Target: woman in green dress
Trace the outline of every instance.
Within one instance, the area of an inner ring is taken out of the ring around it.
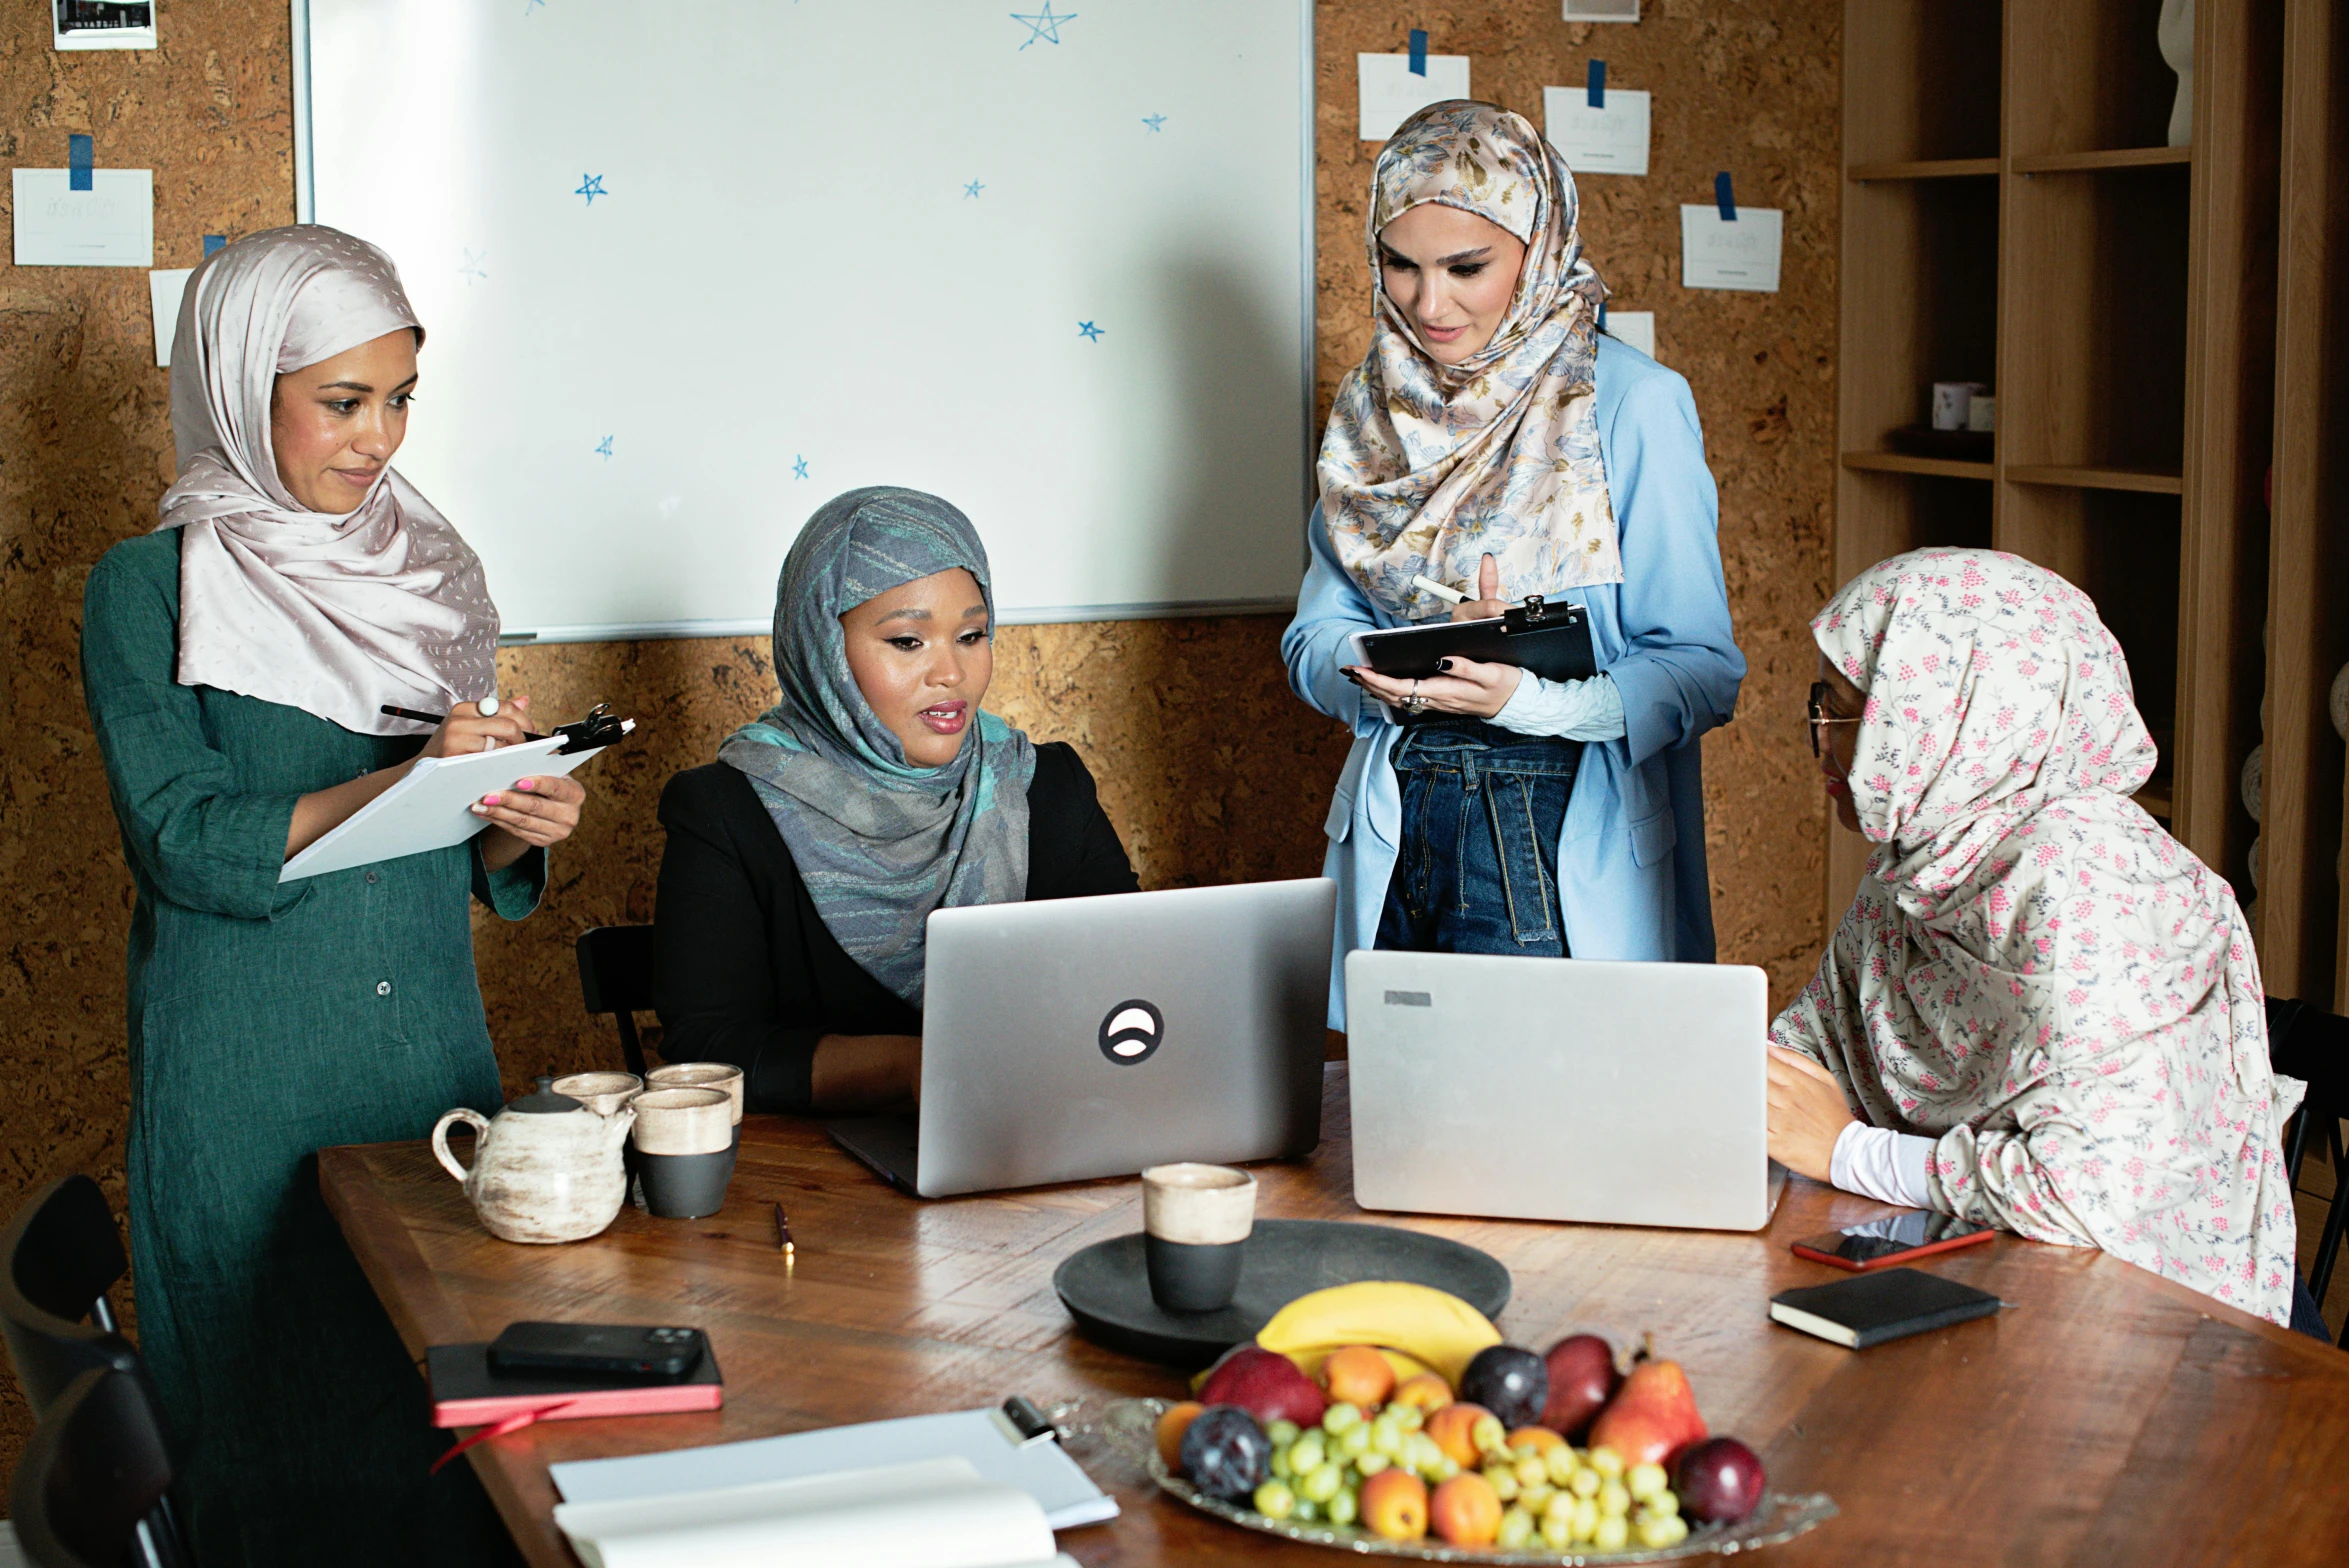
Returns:
[[[419,1138],[452,1105],[492,1110],[502,1095],[473,965],[468,899],[515,920],[532,912],[546,883],[545,849],[574,827],[584,791],[568,778],[534,779],[474,807],[490,826],[466,845],[280,884],[283,862],[396,781],[417,756],[465,753],[523,739],[526,699],[495,703],[496,616],[477,557],[390,463],[404,434],[423,334],[387,256],[339,231],[309,225],[259,234],[217,252],[189,280],[175,338],[172,385],[179,477],[163,499],[160,529],[112,548],[90,575],[83,631],[84,687],[137,894],[127,956],[131,1110],[127,1164],[139,1337],[182,1451],[186,1520],[201,1561],[245,1565],[512,1561],[512,1549],[466,1466],[426,1475],[446,1437],[429,1428],[424,1385],[320,1199],[314,1153],[331,1145]],[[385,704],[449,714],[438,728],[383,716]]]

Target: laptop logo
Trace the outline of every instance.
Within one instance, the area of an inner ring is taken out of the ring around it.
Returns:
[[[1388,989],[1384,993],[1384,1004],[1392,1006],[1405,1006],[1427,1008],[1432,1006],[1432,997],[1430,992]]]
[[[1118,1003],[1103,1020],[1098,1033],[1099,1048],[1106,1059],[1118,1065],[1134,1065],[1154,1054],[1162,1042],[1164,1027],[1163,1016],[1158,1008],[1147,1000],[1133,999]]]

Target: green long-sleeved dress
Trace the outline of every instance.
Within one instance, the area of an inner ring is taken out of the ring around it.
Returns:
[[[82,643],[85,692],[137,893],[127,954],[131,1106],[127,1166],[139,1339],[183,1453],[182,1501],[201,1561],[250,1565],[510,1561],[511,1549],[466,1465],[425,1476],[449,1435],[429,1428],[424,1385],[321,1200],[314,1155],[323,1146],[419,1138],[453,1105],[493,1111],[502,1095],[475,972],[467,905],[477,896],[507,919],[528,915],[545,887],[543,852],[492,874],[469,845],[279,884],[296,798],[407,759],[420,742],[359,734],[292,707],[176,681],[180,539],[176,529],[123,542],[103,556],[87,583]]]

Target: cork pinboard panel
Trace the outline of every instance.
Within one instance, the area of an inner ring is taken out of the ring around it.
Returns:
[[[1584,181],[1582,232],[1620,308],[1656,310],[1660,357],[1691,379],[1721,492],[1721,546],[1738,634],[1751,666],[1736,723],[1706,740],[1708,846],[1723,959],[1764,964],[1780,1001],[1808,974],[1816,948],[1824,823],[1799,716],[1811,663],[1805,620],[1827,591],[1837,219],[1838,7],[1743,0],[1651,0],[1638,27],[1562,25],[1555,0],[1417,6],[1360,0],[1318,6],[1320,404],[1368,341],[1361,213],[1375,147],[1355,140],[1354,53],[1402,50],[1409,27],[1427,27],[1435,51],[1469,54],[1475,91],[1537,118],[1542,85],[1580,82],[1591,53],[1608,59],[1610,82],[1656,94],[1652,175]],[[173,471],[165,372],[154,367],[145,278],[132,270],[0,268],[0,1019],[0,1207],[74,1169],[96,1173],[119,1212],[126,1114],[123,954],[131,894],[78,684],[79,597],[90,565],[115,541],[146,530]],[[1007,628],[992,703],[1038,737],[1074,741],[1101,782],[1104,801],[1150,887],[1314,873],[1322,856],[1320,825],[1346,737],[1289,697],[1278,670],[1276,617]],[[283,0],[164,0],[161,50],[58,55],[50,49],[44,0],[0,0],[0,160],[61,167],[69,132],[92,133],[100,165],[156,170],[158,266],[193,265],[205,232],[239,235],[293,220],[288,16]],[[476,916],[482,986],[507,1077],[618,1059],[612,1032],[583,1016],[570,947],[588,925],[649,919],[661,841],[653,817],[661,784],[771,699],[764,639],[538,647],[503,654],[504,680],[549,713],[607,699],[644,721],[639,739],[585,771],[592,807],[536,919],[514,927]],[[1726,166],[1743,202],[1787,209],[1785,289],[1772,296],[1679,290],[1677,203],[1704,200]],[[29,1420],[12,1388],[0,1396],[0,1469],[11,1468]]]

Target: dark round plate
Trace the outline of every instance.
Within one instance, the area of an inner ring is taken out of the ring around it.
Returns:
[[[1140,1232],[1104,1241],[1070,1255],[1055,1271],[1053,1288],[1085,1337],[1110,1349],[1186,1370],[1206,1366],[1231,1345],[1252,1338],[1281,1307],[1311,1291],[1370,1279],[1422,1283],[1458,1296],[1492,1319],[1498,1316],[1511,1297],[1512,1277],[1500,1262],[1480,1250],[1440,1237],[1377,1224],[1303,1220],[1258,1220],[1253,1228],[1237,1293],[1229,1306],[1211,1313],[1173,1313],[1159,1307],[1150,1296]]]

